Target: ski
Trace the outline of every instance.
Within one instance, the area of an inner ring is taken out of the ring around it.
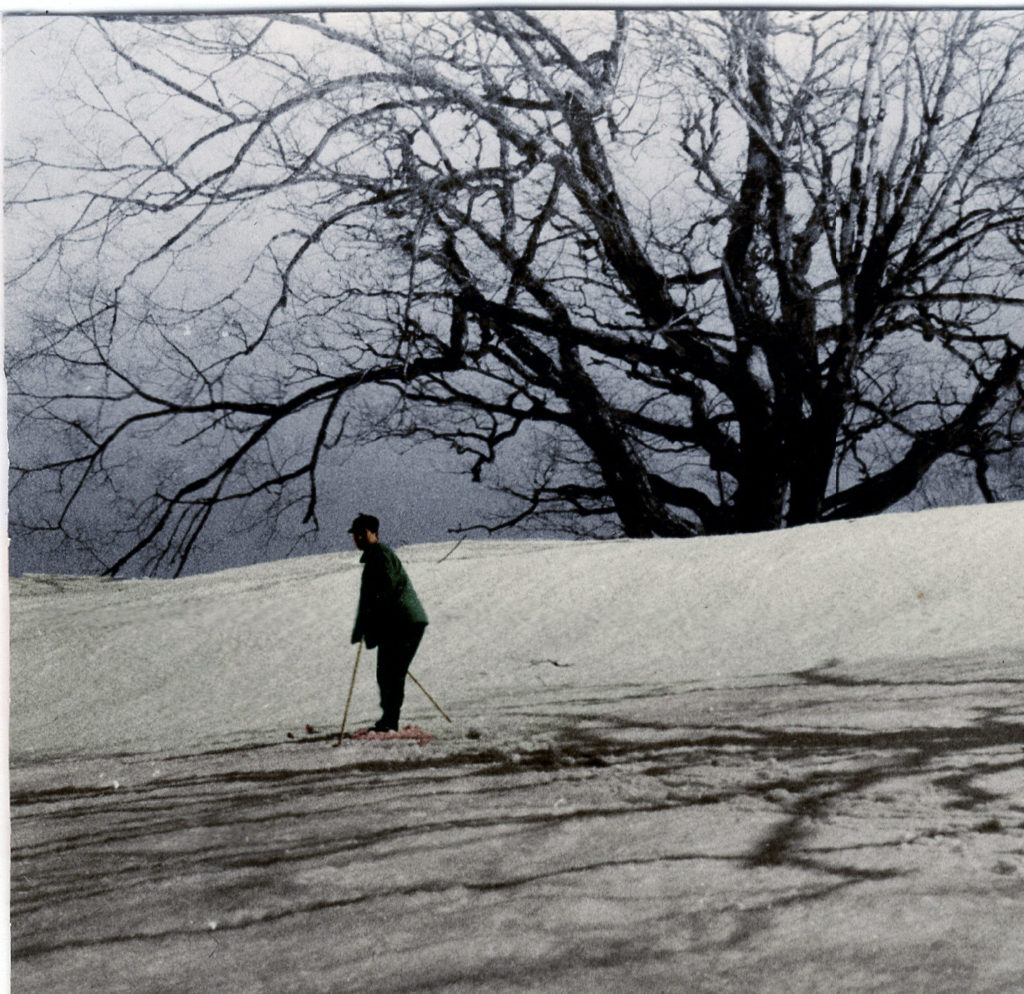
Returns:
[[[419,726],[413,725],[408,725],[396,731],[377,731],[371,728],[362,728],[350,733],[345,733],[343,737],[333,736],[335,747],[341,745],[343,741],[359,744],[366,743],[414,742],[422,746],[433,740],[434,736]]]
[[[416,725],[408,725],[396,731],[381,732],[370,727],[360,728],[352,732],[345,732],[342,737],[335,732],[325,732],[307,723],[302,732],[297,733],[290,731],[286,733],[286,739],[290,742],[300,743],[307,742],[330,742],[334,748],[345,742],[362,743],[413,742],[423,746],[433,740],[435,736]]]

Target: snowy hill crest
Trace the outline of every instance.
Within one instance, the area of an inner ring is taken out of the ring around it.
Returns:
[[[453,553],[451,544],[411,546],[398,550],[432,619],[414,670],[455,715],[463,701],[514,700],[517,694],[611,693],[626,686],[672,687],[820,668],[841,661],[845,668],[960,658],[1024,658],[1024,502],[903,514],[754,535],[682,540],[463,542]],[[13,757],[176,749],[188,752],[221,743],[273,739],[295,722],[331,725],[340,713],[355,651],[348,639],[359,582],[358,552],[347,552],[265,564],[171,581],[127,581],[33,576],[11,580],[11,744]],[[352,713],[369,717],[377,705],[369,666],[357,685]],[[429,718],[431,708],[409,691],[409,719]]]

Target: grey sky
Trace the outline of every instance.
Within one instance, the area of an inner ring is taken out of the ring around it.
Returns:
[[[456,460],[438,446],[409,451],[393,443],[350,453],[336,466],[327,469],[319,485],[319,533],[310,541],[295,545],[293,536],[269,536],[256,528],[236,535],[230,506],[213,517],[209,533],[186,572],[198,572],[280,557],[295,552],[316,553],[351,547],[347,529],[353,516],[360,511],[375,513],[382,521],[382,534],[394,544],[452,539],[452,530],[478,522],[496,500],[489,491],[456,472]],[[65,98],[83,88],[82,68],[69,51],[83,33],[78,19],[40,16],[5,18],[4,102],[5,156],[16,156],[26,149],[42,146],[50,158],[58,158],[68,151],[56,137],[65,131],[57,116],[65,111]],[[54,535],[19,536],[10,544],[10,572],[85,572],[97,569],[91,557],[60,547]],[[42,223],[34,230],[4,226],[8,273],[14,269],[13,260],[34,249],[44,236]],[[18,304],[7,309],[4,331],[11,342],[28,333]],[[13,495],[11,511],[39,516],[38,494],[31,489]],[[24,457],[33,446],[30,433],[15,437],[12,457]],[[37,294],[48,292],[51,271],[44,270],[34,277]],[[99,519],[105,507],[85,507],[78,512],[85,517],[94,512]],[[54,208],[44,204],[38,207],[40,219],[50,219]]]

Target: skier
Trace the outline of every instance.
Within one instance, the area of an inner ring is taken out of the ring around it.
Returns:
[[[362,552],[363,569],[357,615],[351,638],[353,644],[365,641],[367,648],[378,648],[377,673],[382,715],[373,727],[374,731],[397,731],[406,675],[428,624],[427,616],[397,555],[378,539],[379,519],[372,515],[360,513],[354,520],[350,529],[355,546]]]

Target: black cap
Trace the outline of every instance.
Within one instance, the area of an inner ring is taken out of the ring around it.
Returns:
[[[361,513],[356,516],[351,525],[349,532],[354,534],[366,531],[376,534],[379,532],[379,521],[377,517],[367,514]]]

